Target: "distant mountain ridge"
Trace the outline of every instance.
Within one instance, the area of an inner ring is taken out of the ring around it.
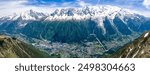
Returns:
[[[107,5],[108,6],[93,6],[77,8],[71,8],[57,9],[53,12],[49,13],[37,12],[31,9],[31,10],[24,12],[23,12],[20,14],[16,14],[8,16],[1,17],[0,20],[1,21],[5,20],[6,21],[12,21],[16,20],[23,21],[27,21],[26,23],[28,23],[28,21],[59,21],[64,20],[64,21],[67,20],[84,20],[91,19],[96,22],[97,22],[100,27],[103,28],[104,26],[102,22],[107,18],[111,21],[113,21],[113,18],[114,20],[117,15],[121,20],[125,22],[127,20],[124,20],[125,16],[127,19],[127,17],[140,18],[140,16],[139,16],[135,13],[130,10],[120,8],[115,6],[111,6]],[[18,26],[22,26],[22,24],[18,24]]]
[[[29,23],[33,21],[59,21],[76,20],[80,21],[84,20],[88,20],[90,19],[98,24],[99,27],[103,30],[104,34],[108,31],[107,30],[104,23],[108,20],[113,27],[114,21],[115,19],[119,19],[121,21],[125,24],[129,24],[128,23],[132,24],[132,21],[135,21],[139,23],[138,27],[140,26],[140,24],[148,20],[149,22],[149,18],[147,18],[141,15],[136,14],[138,13],[131,12],[131,10],[121,8],[114,6],[107,5],[105,6],[93,6],[77,8],[69,8],[61,9],[57,9],[53,12],[49,13],[37,12],[31,9],[31,10],[24,12],[23,12],[20,14],[16,14],[9,16],[5,16],[0,18],[0,25],[2,25],[6,23],[6,22],[10,23],[11,22],[17,21],[16,26],[20,28],[21,26],[21,28],[25,26]],[[139,28],[136,27],[136,29],[140,29]],[[129,22],[131,19],[131,23]]]

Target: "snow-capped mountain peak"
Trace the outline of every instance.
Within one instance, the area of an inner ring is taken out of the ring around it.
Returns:
[[[10,16],[7,16],[7,20],[17,20],[18,18],[22,20],[38,20],[43,18],[47,18],[44,20],[68,20],[73,19],[77,20],[86,19],[93,18],[91,19],[101,18],[108,17],[110,19],[114,19],[116,15],[123,17],[124,16],[128,16],[134,13],[130,12],[130,10],[123,9],[116,6],[104,5],[106,6],[90,6],[75,8],[67,8],[57,9],[53,12],[48,14],[46,13],[41,12],[37,12],[33,10],[29,10],[25,12],[23,12],[19,14],[14,14]]]
[[[19,14],[13,13],[15,14],[4,17],[1,17],[8,20],[19,20],[17,19],[22,20],[37,20],[42,19],[42,18],[47,16],[47,14],[46,13],[38,12],[32,10],[28,10],[28,11],[23,12]]]
[[[134,14],[130,12],[121,8],[115,6],[111,6],[107,5],[108,6],[91,6],[79,8],[73,8],[59,9],[55,10],[52,14],[51,12],[51,16],[50,16],[45,20],[55,20],[57,19],[62,20],[77,19],[83,19],[94,18],[94,19],[98,17],[106,17],[106,16],[111,19],[115,19],[114,18],[117,14],[121,14],[122,17],[123,15],[126,16],[129,14]]]
[[[24,21],[37,20],[54,21],[59,20],[57,21],[62,20],[82,20],[91,19],[97,22],[98,24],[103,30],[105,32],[104,26],[103,25],[103,21],[104,21],[106,17],[110,20],[111,23],[116,16],[120,18],[122,21],[124,18],[125,17],[129,17],[134,16],[134,13],[129,10],[120,8],[116,6],[104,5],[106,6],[90,6],[75,8],[67,8],[57,9],[53,12],[48,14],[46,13],[41,12],[37,12],[33,10],[29,10],[25,12],[19,13],[21,14],[16,14],[9,16],[3,18],[3,19],[10,20],[17,20]],[[20,24],[21,26],[22,26],[22,24]],[[23,27],[24,25],[23,23]]]
[[[20,14],[19,18],[21,18],[23,20],[38,20],[48,15],[45,14],[40,12],[32,11],[34,10],[30,10],[25,12],[24,12]]]

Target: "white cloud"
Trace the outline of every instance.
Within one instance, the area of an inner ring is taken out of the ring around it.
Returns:
[[[81,0],[77,0],[77,4],[82,7],[91,5],[91,4],[84,2],[86,1]]]
[[[31,9],[33,9],[33,10],[41,12],[41,11],[44,12],[49,13],[53,11],[55,10],[53,9],[59,8],[57,9],[62,8],[68,8],[76,6],[84,6],[89,5],[89,4],[81,0],[77,0],[77,1],[73,3],[71,2],[66,2],[58,5],[57,3],[50,4],[48,5],[49,4],[45,5],[40,5],[38,6],[34,5],[30,5],[28,0],[0,0],[0,17],[15,14],[13,13],[18,13],[16,14],[27,11]]]
[[[44,6],[38,6],[40,7],[31,5],[26,5],[28,2],[28,0],[7,0],[3,1],[5,0],[2,1],[0,0],[0,17],[15,14],[13,13],[18,13],[16,14],[27,11],[31,9],[36,10],[34,11],[38,11],[49,12],[49,14],[51,10],[52,11],[56,5]]]
[[[1,12],[0,10],[0,16],[7,15],[11,13],[12,13],[20,11],[20,8],[25,7],[21,4],[24,3],[26,3],[26,0],[14,1],[16,0],[12,1],[14,0],[8,0],[4,1],[1,1],[0,4],[1,5],[0,8]]]
[[[144,0],[143,3],[143,4],[146,8],[150,9],[150,0]]]
[[[137,11],[137,13],[146,17],[150,17],[150,13],[149,15],[150,12],[148,11],[143,11],[145,12],[141,11]]]
[[[78,1],[78,4],[81,6],[86,6],[87,4],[83,1]]]

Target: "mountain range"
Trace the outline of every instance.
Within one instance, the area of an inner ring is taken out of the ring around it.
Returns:
[[[35,47],[40,48],[38,49],[43,49],[52,55],[59,55],[59,57],[101,57],[105,52],[112,53],[119,49],[124,45],[130,42],[131,42],[138,37],[143,33],[146,31],[150,30],[150,18],[146,17],[127,9],[119,8],[120,7],[105,5],[107,6],[92,6],[77,8],[73,8],[57,9],[53,12],[48,13],[38,12],[31,10],[24,12],[20,14],[16,14],[9,16],[5,16],[0,18],[0,32],[7,35],[14,36],[21,39],[23,41],[31,44]]]

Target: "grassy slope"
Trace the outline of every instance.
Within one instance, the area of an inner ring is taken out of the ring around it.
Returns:
[[[13,40],[13,38],[2,36],[4,37],[3,39],[0,35],[0,57],[3,58],[45,58],[50,56],[45,52],[39,50],[30,45],[27,44],[14,38]]]

